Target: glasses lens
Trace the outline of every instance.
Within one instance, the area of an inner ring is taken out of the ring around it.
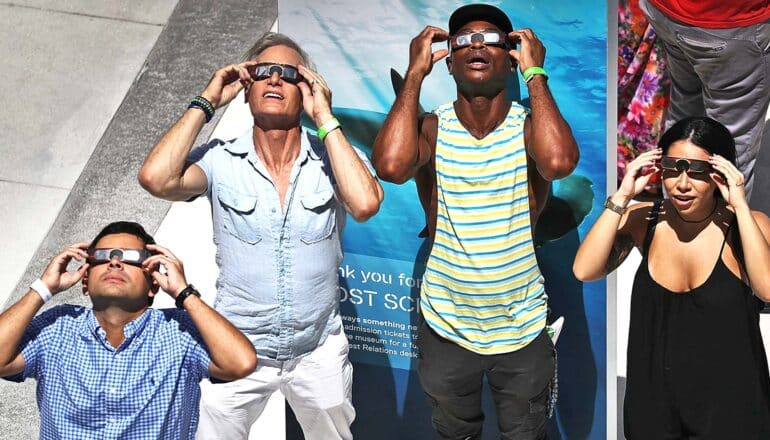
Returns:
[[[298,71],[297,67],[286,65],[282,65],[282,71],[281,78],[286,81],[290,83],[295,84],[299,82],[302,78]]]
[[[693,173],[695,174],[708,172],[711,168],[708,162],[700,160],[681,158],[676,158],[667,156],[661,157],[661,168],[671,171]]]
[[[302,78],[296,67],[288,65],[266,63],[268,64],[259,64],[254,67],[254,73],[252,74],[252,78],[257,81],[265,80],[277,72],[281,79],[292,84],[300,82]]]
[[[677,170],[676,165],[676,159],[671,157],[665,156],[664,155],[661,159],[661,168],[668,170],[676,171]]]
[[[502,44],[502,39],[500,34],[496,32],[487,32],[482,34],[483,36],[483,40],[485,44],[490,44],[497,45]]]
[[[710,169],[710,165],[706,161],[696,160],[689,160],[689,171],[696,173],[705,173]]]
[[[126,264],[132,264],[139,265],[150,256],[149,252],[143,249],[128,249],[114,248],[112,249],[94,249],[89,252],[88,260],[93,264],[100,264],[108,262],[115,258]]]
[[[471,44],[471,40],[472,36],[469,34],[462,34],[464,35],[459,35],[453,40],[454,42],[454,48],[459,48],[463,47],[468,46]]]
[[[498,32],[478,32],[474,33],[468,33],[455,36],[455,38],[451,40],[453,49],[457,49],[469,46],[474,43],[483,43],[487,45],[493,45],[500,46],[504,45],[503,37]]]

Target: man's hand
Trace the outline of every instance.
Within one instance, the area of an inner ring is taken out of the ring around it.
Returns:
[[[447,41],[450,35],[444,30],[440,28],[432,26],[426,26],[423,31],[414,38],[410,44],[410,48],[409,65],[407,69],[407,76],[412,75],[417,75],[422,79],[430,73],[434,64],[438,61],[446,57],[449,53],[448,49],[442,49],[432,52],[432,43]]]
[[[312,118],[317,127],[319,127],[332,118],[331,101],[331,91],[328,85],[321,75],[300,64],[298,67],[300,73],[308,82],[300,82],[297,84],[303,96],[303,106],[305,113]]]
[[[227,105],[243,89],[248,87],[253,81],[247,69],[251,66],[256,65],[257,61],[248,61],[243,63],[230,65],[217,70],[212,77],[205,89],[201,94],[207,100],[217,109]]]
[[[87,257],[86,249],[90,246],[90,242],[80,242],[67,247],[64,251],[53,258],[44,272],[41,277],[46,286],[52,294],[55,294],[68,289],[81,280],[89,266],[87,262],[79,267],[76,271],[68,272],[67,267],[71,260],[84,261]]]
[[[181,291],[188,285],[184,273],[183,263],[172,253],[167,249],[158,245],[148,244],[145,247],[156,254],[145,260],[142,264],[143,270],[151,275],[161,288],[173,298],[176,298]],[[161,266],[165,269],[165,273],[160,272]]]
[[[541,41],[536,36],[532,30],[528,28],[517,30],[507,34],[512,41],[519,43],[519,50],[513,49],[509,51],[510,56],[517,62],[522,73],[528,68],[533,67],[543,67],[544,63],[546,50]]]

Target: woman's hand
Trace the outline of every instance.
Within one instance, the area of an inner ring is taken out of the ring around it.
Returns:
[[[745,179],[743,174],[730,162],[720,155],[715,154],[708,160],[714,171],[710,173],[710,176],[717,186],[722,196],[727,203],[734,208],[744,207],[748,205],[746,198],[744,185]]]
[[[659,170],[656,164],[662,157],[662,149],[654,149],[641,154],[626,166],[626,172],[617,191],[613,197],[615,203],[625,207],[629,201],[639,194],[648,186],[651,179]]]

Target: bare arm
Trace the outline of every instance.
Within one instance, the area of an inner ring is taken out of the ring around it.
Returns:
[[[30,289],[19,301],[0,315],[0,377],[4,377],[18,374],[24,371],[25,367],[24,359],[19,349],[19,345],[26,329],[36,314],[44,304],[40,296],[34,291]]]
[[[357,221],[362,222],[376,214],[383,199],[383,191],[381,186],[346,138],[342,129],[336,129],[327,134],[324,140],[336,182],[336,190],[340,202],[348,213]],[[303,96],[303,105],[307,114],[311,116],[318,128],[333,118],[331,107],[331,92],[325,80],[317,73],[303,66],[299,66],[300,72],[310,85],[304,82],[298,84]]]
[[[27,328],[44,303],[38,293],[30,289],[19,301],[0,315],[0,377],[9,376],[23,372],[25,368],[24,358],[19,349],[19,345]],[[85,242],[72,245],[53,258],[41,277],[43,282],[52,294],[68,289],[80,280],[87,269],[88,264],[84,264],[77,270],[73,272],[66,272],[67,264],[73,259],[82,261],[87,255],[84,249],[88,247],[89,243]]]
[[[205,122],[205,114],[199,109],[193,108],[185,111],[181,118],[160,138],[146,158],[140,170],[138,178],[142,187],[155,196],[172,201],[187,200],[204,192],[207,187],[207,179],[205,173],[197,166],[187,164],[187,158],[193,145]],[[247,62],[237,65],[230,65],[215,72],[206,88],[201,94],[217,109],[229,103],[250,79],[246,67],[255,62]]]
[[[649,205],[638,205],[625,212],[622,216],[606,208],[591,228],[579,247],[573,265],[573,271],[577,279],[584,281],[592,281],[601,278],[619,266],[634,247],[632,228],[638,224],[639,212],[644,212]],[[635,160],[628,164],[624,178],[617,192],[611,196],[611,200],[618,206],[625,208],[633,197],[643,190],[651,178],[655,169],[655,161],[661,157],[662,153],[658,150],[652,150],[639,155]]]
[[[384,180],[400,184],[405,182],[416,175],[418,169],[427,163],[431,158],[435,140],[423,135],[425,129],[423,125],[426,121],[435,122],[428,117],[418,114],[420,89],[424,79],[431,71],[434,64],[448,55],[448,49],[442,49],[431,53],[431,44],[435,42],[446,41],[449,37],[446,31],[429,25],[412,40],[410,47],[410,59],[403,88],[398,95],[375,141],[373,148],[373,164],[379,176]]]
[[[740,239],[744,257],[744,263],[749,284],[756,296],[766,302],[770,302],[770,258],[770,219],[763,213],[750,210],[744,191],[744,176],[735,166],[719,155],[714,155],[710,160],[711,164],[722,176],[716,173],[711,174],[713,180],[717,182],[718,187],[723,197],[734,210],[740,235]]]
[[[531,114],[525,122],[524,133],[528,154],[535,161],[539,174],[545,179],[549,181],[565,177],[571,173],[577,165],[579,158],[579,151],[570,127],[561,114],[548,87],[546,77],[541,75],[535,75],[527,84],[530,100]],[[522,72],[531,67],[543,67],[545,56],[545,48],[530,29],[523,29],[512,32],[509,36],[512,40],[520,42],[521,46],[520,50],[511,50],[510,54],[517,62]]]
[[[224,380],[235,380],[246,376],[255,370],[257,363],[256,352],[250,341],[228,321],[217,312],[196,296],[191,295],[184,301],[183,305],[198,330],[206,345],[211,359],[209,370],[211,376]],[[169,250],[160,246],[147,244],[147,249],[158,253],[144,261],[143,266],[159,284],[161,288],[175,298],[188,285],[184,275],[183,264]],[[167,270],[163,275],[159,270],[161,264]]]

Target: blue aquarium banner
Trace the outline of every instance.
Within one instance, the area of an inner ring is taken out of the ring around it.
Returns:
[[[531,28],[547,48],[545,67],[549,75],[549,86],[580,147],[581,160],[574,174],[553,184],[553,194],[538,223],[535,235],[538,259],[549,296],[550,321],[564,316],[564,326],[558,341],[559,399],[549,427],[549,439],[606,439],[606,324],[605,283],[582,284],[573,277],[571,267],[579,242],[601,211],[606,185],[606,74],[607,45],[606,2],[595,0],[490,1],[508,14],[515,28]],[[433,437],[429,409],[415,372],[417,363],[416,337],[420,281],[429,249],[420,233],[427,224],[413,180],[400,185],[384,183],[385,199],[379,213],[364,224],[348,219],[344,232],[345,259],[339,269],[341,309],[354,367],[354,402],[357,414],[353,429],[357,439],[424,439]],[[446,29],[450,13],[465,3],[447,0],[415,1],[279,0],[278,30],[295,39],[309,54],[333,91],[333,110],[350,142],[370,156],[373,142],[400,88],[407,67],[410,41],[428,24]],[[455,99],[456,87],[443,61],[439,61],[423,84],[420,105],[428,111]],[[492,401],[486,392],[484,439],[498,438]],[[511,80],[511,97],[528,106],[527,90],[517,73]],[[289,424],[287,439],[301,438],[297,427]],[[302,121],[309,130],[316,130],[309,118]],[[434,44],[434,50],[446,47],[446,42]]]

